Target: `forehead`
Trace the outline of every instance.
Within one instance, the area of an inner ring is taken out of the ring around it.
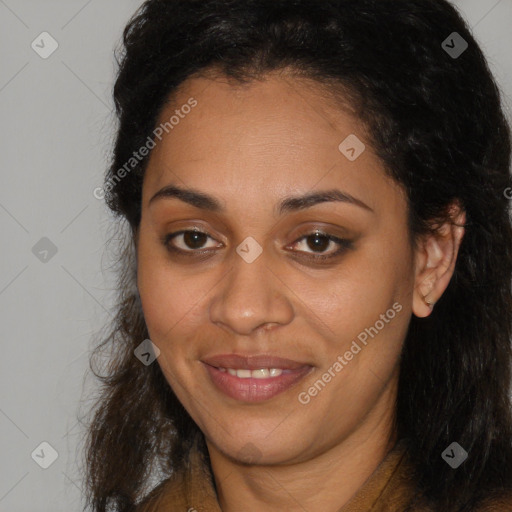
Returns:
[[[168,127],[152,152],[145,178],[143,200],[147,202],[149,194],[170,183],[206,188],[220,198],[237,195],[245,200],[249,194],[264,202],[272,197],[308,191],[318,187],[344,186],[372,207],[379,194],[382,198],[386,187],[395,188],[385,174],[382,164],[369,146],[363,124],[346,108],[340,108],[341,101],[336,105],[320,85],[306,80],[296,80],[275,74],[262,80],[240,85],[222,77],[208,78],[193,78],[183,83],[172,99],[161,111],[157,124],[163,124],[173,118],[172,128]],[[361,155],[355,160],[347,158],[345,140],[349,140]],[[191,103],[191,99],[198,103],[191,109],[183,107]]]
[[[163,124],[188,103],[192,96],[198,103],[191,113],[182,118],[172,130],[176,144],[189,139],[190,131],[194,131],[197,136],[211,135],[200,140],[205,153],[218,148],[219,142],[226,141],[226,146],[235,141],[239,147],[283,146],[304,149],[308,146],[331,145],[333,134],[335,142],[343,133],[357,132],[364,138],[364,126],[357,118],[346,111],[350,108],[341,98],[338,104],[347,105],[345,110],[334,104],[326,89],[311,80],[294,78],[272,72],[261,80],[241,84],[222,76],[192,78],[183,83],[160,114],[158,123]]]

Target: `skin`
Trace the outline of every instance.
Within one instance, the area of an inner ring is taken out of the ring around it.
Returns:
[[[272,73],[263,81],[240,87],[222,78],[189,78],[162,111],[158,123],[166,121],[192,96],[199,104],[166,135],[152,151],[143,184],[141,224],[137,233],[138,285],[150,337],[162,353],[157,360],[170,386],[205,435],[222,511],[336,511],[351,498],[378,466],[397,440],[392,426],[399,368],[398,360],[412,313],[423,318],[433,312],[426,301],[437,301],[450,281],[464,227],[442,225],[438,237],[423,237],[413,250],[407,231],[407,199],[402,189],[386,176],[365,135],[364,127],[345,109],[335,108],[317,84],[292,79],[284,73]],[[292,388],[262,403],[238,402],[215,389],[200,359],[226,353],[275,355],[311,364],[312,372]],[[350,347],[357,335],[374,324],[397,302],[403,307],[308,404],[299,403],[298,394],[308,390]],[[326,202],[278,216],[276,206],[284,197],[337,188],[365,203],[369,209],[346,202]],[[223,213],[203,210],[175,198],[150,199],[163,187],[171,184],[213,195],[225,209]],[[179,236],[169,243],[186,251],[213,249],[208,257],[175,256],[161,240],[167,234],[196,227],[209,235],[196,241]],[[315,250],[315,228],[353,243],[340,256],[315,264],[311,255],[334,253],[340,246],[321,237],[323,245]],[[367,147],[355,161],[349,161],[337,147],[349,134],[355,134]],[[260,257],[248,264],[235,250],[247,236],[255,239],[262,248]],[[464,214],[454,206],[453,220],[464,225]],[[245,464],[247,454],[253,454],[253,463]]]

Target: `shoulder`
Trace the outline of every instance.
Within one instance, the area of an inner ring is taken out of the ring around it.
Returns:
[[[215,512],[221,512],[213,484],[212,476],[201,451],[195,443],[185,458],[182,465],[174,469],[171,475],[161,482],[142,499],[131,512],[181,512],[193,509],[192,503],[201,503],[204,510]]]
[[[168,481],[169,480],[165,480],[158,485],[149,493],[137,504],[133,510],[133,512],[150,512],[156,510],[156,507],[161,496]]]
[[[180,494],[183,489],[183,475],[179,474],[175,474],[161,482],[154,488],[137,504],[133,510],[133,512],[160,512],[167,503],[170,497],[179,498],[176,494]]]

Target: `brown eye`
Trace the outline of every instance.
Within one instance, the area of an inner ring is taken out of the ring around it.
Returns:
[[[204,248],[204,245],[209,238],[213,240],[208,234],[197,230],[185,230],[169,234],[164,237],[164,245],[170,250],[176,252],[198,252],[202,249],[210,249],[216,246]]]
[[[297,252],[302,252],[309,256],[310,254],[313,259],[326,259],[339,255],[347,249],[352,248],[352,242],[348,240],[339,238],[328,234],[317,231],[312,233],[306,234],[296,241],[294,245],[301,244],[306,249],[310,249],[310,251],[304,250],[300,250]],[[329,247],[333,250],[328,251]]]
[[[338,256],[345,251],[353,247],[351,241],[317,231],[304,235],[292,245],[302,245],[303,249],[293,251],[313,260],[324,260]],[[219,247],[219,245],[214,245],[209,247],[205,245],[209,239],[213,241],[215,240],[206,233],[198,230],[184,230],[165,235],[162,241],[164,245],[169,251],[178,255],[201,256]]]
[[[183,233],[183,241],[185,245],[189,248],[194,249],[198,249],[202,247],[206,241],[207,235],[203,233],[196,232],[192,232],[188,231],[188,232]]]
[[[331,243],[331,239],[329,237],[319,234],[313,234],[315,235],[310,235],[306,237],[308,247],[312,249],[313,251],[318,252],[324,252],[328,248]]]

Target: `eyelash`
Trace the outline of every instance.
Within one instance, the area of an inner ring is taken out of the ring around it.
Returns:
[[[310,237],[316,236],[327,239],[331,242],[335,242],[340,246],[338,250],[328,255],[309,253],[304,253],[306,258],[316,261],[325,261],[339,256],[347,250],[353,247],[352,241],[346,239],[342,239],[318,230],[312,232],[304,234],[291,245],[293,245]],[[171,244],[171,240],[181,235],[188,233],[194,233],[207,236],[208,238],[212,238],[207,233],[197,230],[183,230],[176,232],[164,235],[162,242],[169,252],[179,255],[198,258],[203,257],[212,252],[213,249],[200,250],[198,249],[185,250],[177,248]],[[298,252],[303,253],[303,251]]]

